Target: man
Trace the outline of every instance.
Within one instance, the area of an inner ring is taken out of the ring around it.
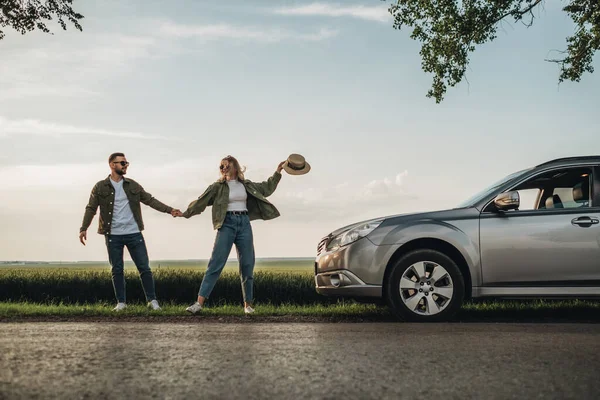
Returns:
[[[133,180],[125,177],[129,163],[123,153],[112,153],[109,158],[111,173],[107,178],[97,183],[93,188],[85,212],[79,236],[80,241],[84,246],[87,239],[87,231],[100,205],[99,227],[98,233],[104,235],[111,267],[113,285],[118,304],[113,310],[120,311],[126,308],[124,269],[123,251],[126,246],[139,272],[146,298],[150,307],[155,310],[161,310],[156,298],[154,280],[149,264],[149,259],[145,242],[141,232],[144,228],[141,211],[140,202],[164,213],[170,213],[173,217],[182,215],[181,211],[165,205],[146,192],[142,186]]]

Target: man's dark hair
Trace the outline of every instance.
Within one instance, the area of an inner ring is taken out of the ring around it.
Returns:
[[[120,152],[116,152],[118,153],[114,153],[109,156],[109,163],[113,161],[118,157],[124,157],[126,156],[122,153]]]

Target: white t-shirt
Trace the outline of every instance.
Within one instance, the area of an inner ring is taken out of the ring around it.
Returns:
[[[246,201],[247,199],[247,195],[245,187],[242,183],[237,180],[228,180],[227,183],[229,187],[229,199],[227,211],[247,211]]]
[[[131,210],[127,196],[123,188],[123,184],[124,180],[122,178],[118,183],[110,179],[110,181],[115,190],[115,196],[110,234],[115,235],[120,235],[131,234],[140,232],[139,228]]]

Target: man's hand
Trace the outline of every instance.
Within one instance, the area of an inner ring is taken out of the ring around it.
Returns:
[[[281,173],[282,170],[284,165],[286,162],[287,161],[283,161],[278,165],[277,170],[278,171],[276,172]]]
[[[81,231],[79,235],[79,239],[81,243],[85,246],[86,245],[85,241],[87,240],[87,231]]]
[[[183,213],[178,209],[173,209],[171,212],[171,214],[174,218],[177,217],[183,217]]]

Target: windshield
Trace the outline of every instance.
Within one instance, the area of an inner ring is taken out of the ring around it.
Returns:
[[[531,170],[531,167],[514,173],[509,175],[497,182],[472,196],[468,199],[457,206],[457,208],[462,208],[469,207],[473,205],[491,194],[507,182]]]

